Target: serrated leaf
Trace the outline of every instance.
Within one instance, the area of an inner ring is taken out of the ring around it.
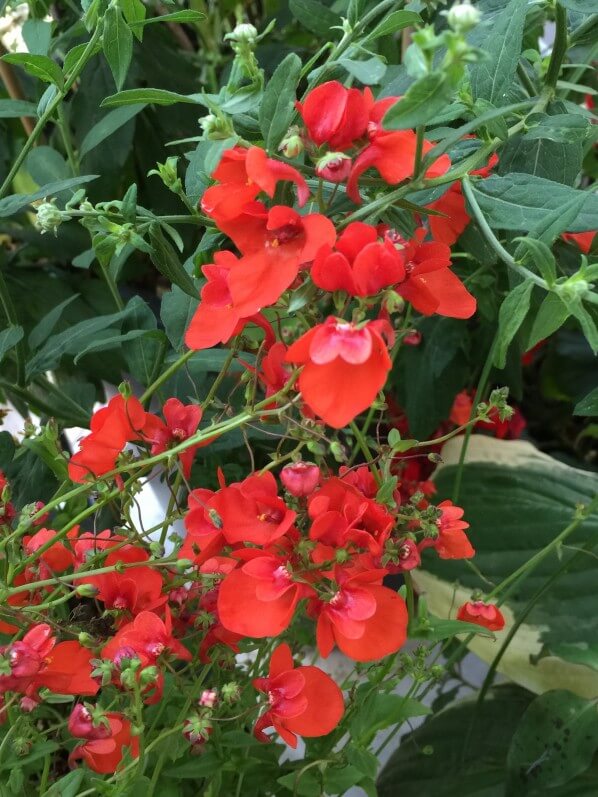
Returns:
[[[23,339],[24,335],[24,329],[20,326],[10,326],[0,331],[0,362],[2,361],[7,353]]]
[[[391,130],[410,129],[433,120],[448,103],[452,96],[452,86],[445,72],[434,71],[413,83],[402,98],[389,108],[384,117],[384,127]]]
[[[418,25],[422,23],[420,15],[412,11],[402,10],[392,12],[375,26],[366,36],[364,41],[367,42],[386,36],[390,35],[407,27]]]
[[[289,4],[289,8],[293,16],[308,30],[327,39],[333,34],[333,28],[341,25],[342,21],[340,16],[321,3],[316,0],[290,0]]]
[[[506,357],[509,346],[524,321],[529,309],[531,294],[534,283],[528,280],[515,287],[504,299],[499,310],[498,327],[498,333],[494,362],[498,368],[504,368],[506,363]]]
[[[259,122],[267,151],[276,152],[277,148],[287,131],[294,112],[294,104],[296,97],[296,90],[299,80],[302,66],[300,58],[294,53],[289,53],[277,67],[267,85],[262,100],[259,111]]]
[[[104,16],[104,25],[102,39],[103,51],[113,76],[118,92],[122,88],[131,62],[133,38],[131,31],[119,8],[110,4]]]
[[[176,252],[170,243],[165,237],[158,224],[152,224],[150,227],[149,236],[153,251],[153,255],[150,255],[152,262],[161,273],[190,296],[194,298],[198,296],[198,291],[193,281],[181,263]]]
[[[3,56],[2,60],[21,67],[29,74],[45,82],[54,84],[60,88],[64,86],[64,80],[62,71],[56,62],[44,55],[39,55],[28,53],[10,53]]]
[[[17,194],[6,197],[0,201],[0,218],[8,217],[18,212],[35,201],[53,196],[60,193],[88,183],[93,180],[97,179],[98,175],[86,175],[62,180],[54,181],[43,186],[36,192],[29,194]]]
[[[471,67],[470,76],[471,89],[474,99],[481,98],[487,100],[496,106],[506,105],[509,100],[509,90],[512,86],[520,54],[524,24],[528,6],[527,0],[510,0],[492,21],[492,27],[483,43],[485,56]]]
[[[31,331],[28,337],[28,346],[33,350],[38,348],[48,337],[53,331],[62,314],[64,309],[79,297],[79,294],[74,294],[55,307],[45,316],[41,319]]]
[[[115,109],[109,112],[87,132],[79,148],[79,157],[82,158],[133,118],[145,108],[144,102]]]

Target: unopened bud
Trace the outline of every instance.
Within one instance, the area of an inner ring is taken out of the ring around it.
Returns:
[[[457,3],[453,5],[446,15],[448,24],[454,31],[464,33],[470,30],[479,23],[481,16],[480,11],[476,8],[472,6],[468,0],[464,0],[464,2]]]
[[[98,593],[98,588],[90,584],[79,584],[75,589],[75,593],[78,597],[91,598],[95,597]]]
[[[315,166],[316,174],[323,179],[336,183],[344,182],[348,177],[351,170],[351,160],[349,156],[341,152],[329,152],[317,161]]]
[[[244,43],[250,46],[254,46],[257,40],[258,32],[254,25],[247,23],[240,23],[235,27],[233,31],[225,36],[225,39],[240,43]]]
[[[241,693],[240,686],[235,682],[230,682],[223,685],[221,689],[222,698],[225,703],[231,704],[239,700]]]
[[[78,635],[78,640],[79,644],[83,647],[90,648],[94,648],[95,644],[93,637],[89,633],[85,632],[80,632]]]
[[[300,461],[286,466],[281,470],[280,477],[282,483],[287,491],[292,495],[296,497],[302,497],[310,495],[317,487],[320,477],[320,468],[316,465],[312,463]]]
[[[71,219],[71,217],[59,210],[53,202],[44,202],[37,207],[37,213],[35,223],[41,233],[52,232],[56,235],[57,229],[63,221]]]
[[[139,678],[139,682],[142,687],[155,684],[159,677],[159,669],[154,666],[148,666],[143,669],[140,674]]]
[[[279,150],[286,158],[295,158],[303,152],[304,148],[304,143],[297,127],[293,125],[289,130],[279,146]]]

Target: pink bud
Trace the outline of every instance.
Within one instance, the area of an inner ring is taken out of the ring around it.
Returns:
[[[15,677],[30,677],[36,674],[40,669],[43,663],[43,658],[37,651],[32,648],[24,641],[16,641],[8,648],[8,656],[11,669],[11,674]]]
[[[411,330],[403,339],[403,344],[413,346],[415,347],[420,345],[422,338],[421,333],[416,330]]]
[[[419,551],[417,545],[414,540],[407,538],[400,542],[399,555],[400,571],[409,571],[419,566],[421,562]]]
[[[296,462],[283,468],[280,474],[281,481],[287,491],[292,495],[296,497],[308,496],[314,491],[318,484],[320,477],[320,470],[318,466],[312,463],[302,462]]]
[[[29,713],[33,711],[40,703],[34,699],[30,697],[25,696],[20,699],[20,707],[23,712]]]
[[[207,689],[202,692],[198,702],[200,706],[204,707],[213,708],[218,700],[218,694],[216,690],[212,689]]]
[[[316,163],[316,174],[323,179],[336,183],[344,182],[348,178],[351,168],[352,163],[350,158],[343,153],[332,152],[327,154]]]
[[[134,648],[127,646],[123,646],[117,650],[113,657],[113,661],[115,666],[119,669],[123,666],[123,662],[126,661],[138,658],[137,654]]]
[[[82,704],[77,704],[73,708],[68,721],[68,727],[70,734],[78,738],[82,738],[91,740],[104,739],[110,736],[111,732],[109,724],[100,720],[94,723],[94,717],[88,708]]]

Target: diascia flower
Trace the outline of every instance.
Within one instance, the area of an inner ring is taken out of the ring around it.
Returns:
[[[462,605],[459,609],[457,615],[457,619],[463,621],[477,624],[483,626],[492,631],[499,631],[503,629],[505,625],[505,620],[499,608],[493,604],[486,603],[482,601],[470,601]]]
[[[311,90],[303,103],[297,102],[296,107],[301,115],[310,139],[318,146],[326,143],[333,150],[344,150],[352,146],[354,142],[365,135],[369,120],[369,112],[373,101],[370,89],[363,91],[353,88],[348,89],[337,81],[328,81]]]
[[[139,658],[143,666],[152,665],[164,654],[187,661],[191,660],[191,653],[172,635],[172,622],[170,613],[167,607],[164,622],[156,613],[149,611],[143,611],[138,614],[133,621],[121,627],[117,633],[104,647],[102,651],[102,658],[113,659],[120,649],[130,647]]]
[[[196,404],[184,405],[178,398],[169,398],[162,407],[164,422],[155,416],[151,416],[146,423],[144,433],[146,439],[152,443],[151,455],[162,453],[172,446],[182,442],[193,436],[197,430],[202,417],[202,408]],[[204,441],[185,450],[178,455],[185,478],[189,479],[193,461],[198,448],[208,445],[209,441]]]
[[[455,506],[450,500],[446,500],[437,505],[441,515],[437,522],[438,534],[436,539],[427,538],[420,545],[420,549],[433,546],[441,559],[455,559],[470,558],[475,555],[475,551],[469,540],[465,531],[470,524],[463,520],[464,511],[461,507]]]
[[[286,357],[287,361],[304,366],[299,379],[299,388],[305,402],[314,413],[332,427],[341,428],[370,406],[384,385],[392,364],[382,335],[390,335],[390,327],[384,321],[372,321],[360,326],[331,317],[324,323],[310,330],[289,347]]]
[[[203,195],[201,202],[202,210],[213,218],[219,226],[240,216],[247,205],[253,202],[261,191],[273,198],[277,183],[281,181],[290,181],[296,185],[300,207],[304,205],[310,194],[305,180],[299,172],[289,165],[268,157],[263,149],[259,147],[246,148],[237,146],[225,152],[212,176],[219,184],[208,188]]]
[[[319,652],[324,658],[329,655],[336,644],[343,653],[355,661],[365,662],[379,659],[398,651],[406,641],[408,616],[405,602],[396,592],[380,583],[387,570],[373,570],[352,575],[337,567],[335,571],[336,589],[328,602],[314,598],[310,603],[310,612],[318,618],[316,635]]]
[[[142,439],[147,418],[147,414],[138,399],[134,397],[125,398],[120,393],[111,399],[107,406],[94,413],[91,420],[90,433],[79,442],[79,450],[70,460],[68,468],[70,480],[82,484],[89,477],[98,477],[108,472],[114,468],[118,456],[127,442]]]
[[[107,732],[103,725],[95,729],[95,733],[88,731],[86,736],[82,736],[80,723],[73,723],[76,737],[87,739],[84,743],[75,747],[69,757],[69,763],[74,764],[78,759],[82,759],[91,770],[100,774],[110,774],[116,771],[123,758],[126,749],[134,759],[139,756],[139,739],[131,734],[131,722],[122,715],[116,712],[108,712],[104,715],[108,726]]]
[[[268,677],[258,678],[253,681],[254,687],[267,695],[269,706],[256,722],[253,734],[261,741],[268,742],[270,738],[263,732],[266,728],[273,727],[286,743],[293,748],[297,747],[298,736],[312,738],[326,735],[336,728],[344,714],[344,704],[342,692],[334,681],[318,667],[312,666],[294,667],[290,647],[283,643],[274,650],[271,657]]]

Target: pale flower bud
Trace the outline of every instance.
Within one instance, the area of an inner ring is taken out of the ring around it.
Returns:
[[[465,0],[464,2],[454,4],[447,14],[447,21],[449,26],[455,31],[464,33],[475,27],[480,22],[481,14],[477,8],[473,7],[469,1]]]

